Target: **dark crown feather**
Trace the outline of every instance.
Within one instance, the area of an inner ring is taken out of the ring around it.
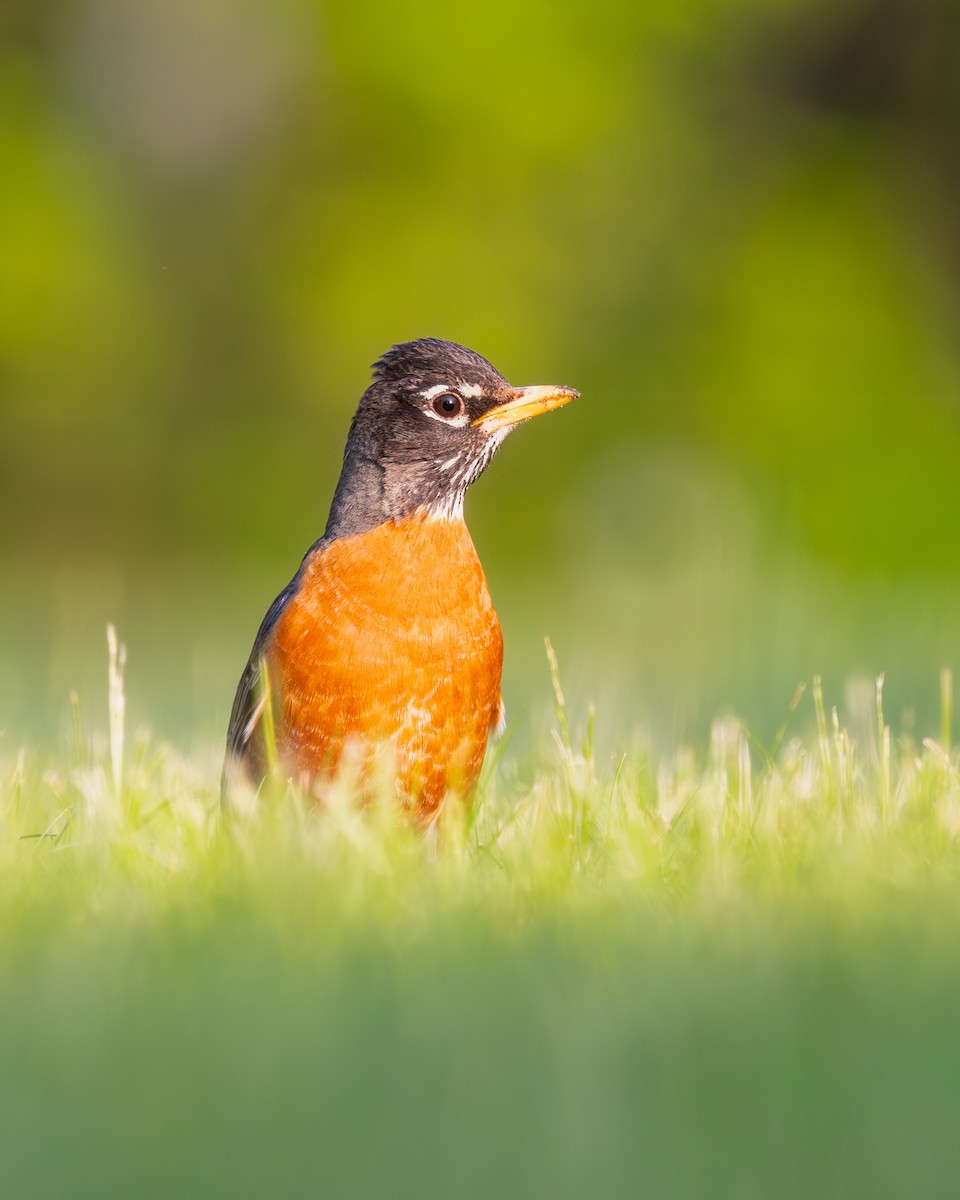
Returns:
[[[449,374],[471,377],[502,379],[499,373],[484,357],[461,345],[442,339],[428,337],[394,345],[373,364],[373,380],[394,381],[402,378],[443,376]]]

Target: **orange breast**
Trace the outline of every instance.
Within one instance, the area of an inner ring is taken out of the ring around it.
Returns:
[[[390,523],[361,535],[334,541],[305,564],[298,591],[280,617],[266,655],[272,685],[279,695],[276,713],[278,753],[287,768],[314,778],[335,771],[346,747],[356,746],[364,757],[385,746],[401,792],[426,816],[437,808],[449,791],[464,793],[477,781],[490,728],[498,715],[503,641],[483,572],[464,522],[430,518],[419,514],[400,523]]]

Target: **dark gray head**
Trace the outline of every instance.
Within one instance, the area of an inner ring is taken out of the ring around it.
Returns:
[[[421,509],[438,517],[461,518],[466,488],[479,477],[510,430],[527,419],[568,402],[579,395],[573,389],[556,387],[514,388],[484,357],[459,345],[432,337],[393,346],[374,365],[373,380],[361,399],[349,431],[342,469],[325,536],[342,537],[360,533],[390,520],[399,520]]]

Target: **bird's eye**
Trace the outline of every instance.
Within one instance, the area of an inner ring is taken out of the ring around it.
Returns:
[[[446,418],[450,418],[458,416],[463,411],[463,401],[459,396],[453,393],[444,393],[434,398],[432,404],[434,411],[439,415]]]

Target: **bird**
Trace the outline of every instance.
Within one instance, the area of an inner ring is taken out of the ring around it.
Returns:
[[[271,604],[259,628],[236,691],[229,722],[223,782],[225,801],[238,781],[257,789],[274,769],[315,791],[349,762],[367,779],[385,755],[399,806],[423,826],[437,817],[449,796],[468,797],[477,783],[490,732],[502,723],[502,633],[479,558],[464,520],[464,494],[483,472],[509,433],[523,422],[577,399],[577,390],[556,386],[513,387],[482,355],[448,340],[425,337],[394,345],[376,361],[349,428],[341,470],[323,535],[308,549],[294,577]]]

